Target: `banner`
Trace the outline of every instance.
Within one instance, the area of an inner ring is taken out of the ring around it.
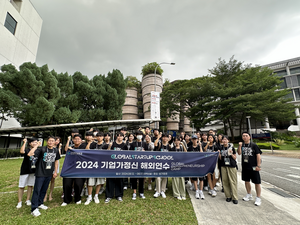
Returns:
[[[160,93],[158,92],[151,91],[151,119],[155,120],[160,119]]]
[[[258,134],[252,134],[252,138],[255,139],[270,139],[271,138],[271,134],[269,133],[262,133]]]
[[[139,151],[126,151],[104,150],[69,150],[66,154],[65,160],[62,168],[61,175],[63,177],[76,178],[96,178],[139,177],[203,177],[209,173],[213,173],[215,168],[218,156],[218,152],[213,153],[193,152],[173,152]]]

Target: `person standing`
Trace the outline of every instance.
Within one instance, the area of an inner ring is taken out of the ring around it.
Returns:
[[[197,177],[193,177],[192,179],[191,177],[192,185],[193,185],[196,192],[195,195],[196,199],[202,198],[200,199],[204,200],[205,198],[203,192],[203,182],[204,178],[203,177],[199,177],[200,186],[200,190],[198,190],[198,186],[197,183],[198,179]],[[190,152],[203,152],[201,145],[201,143],[197,143],[198,138],[197,135],[192,135],[192,145],[189,146],[187,151]]]
[[[115,196],[116,197],[118,201],[122,202],[123,200],[123,178],[107,178],[106,181],[106,198],[105,203],[109,203],[111,199]],[[109,146],[108,150],[128,150],[127,144],[123,142],[124,136],[124,134],[120,132],[120,133],[117,134],[117,139],[113,143],[111,146]]]
[[[74,185],[74,199],[76,204],[81,204],[81,193],[83,189],[84,181],[85,183],[86,178],[63,178],[63,182],[64,200],[61,206],[65,206],[70,203],[72,202],[72,188]],[[82,143],[82,136],[79,134],[75,134],[72,141],[73,142],[73,146],[68,148],[70,149],[68,151],[71,149],[84,149],[84,145]]]
[[[171,148],[168,142],[169,140],[168,134],[164,133],[163,134],[159,134],[156,139],[154,144],[155,148],[155,151],[167,152],[171,150]],[[165,191],[166,191],[167,179],[169,178],[165,177],[160,177],[156,178],[156,192],[154,195],[155,198],[159,197],[160,195],[164,198],[166,198]],[[159,141],[161,137],[162,141],[160,143]]]
[[[247,194],[243,199],[244,201],[248,201],[252,200],[251,188],[250,179],[255,185],[256,194],[257,196],[254,204],[259,207],[261,204],[261,179],[259,171],[261,170],[261,155],[262,153],[258,146],[253,142],[250,141],[250,134],[247,132],[243,132],[242,135],[243,142],[239,142],[238,153],[240,155],[242,155],[242,180],[245,181],[245,186],[247,193]]]
[[[220,162],[220,166],[222,171],[223,177],[223,184],[226,201],[229,202],[232,200],[233,204],[238,204],[237,183],[236,156],[236,152],[232,144],[229,144],[229,140],[227,136],[223,136],[222,139],[222,144],[219,156]]]
[[[23,139],[23,144],[20,150],[21,155],[24,156],[22,164],[20,170],[19,186],[18,195],[18,203],[16,207],[17,208],[21,208],[22,206],[22,199],[24,192],[25,187],[27,186],[27,198],[25,204],[29,206],[31,205],[31,201],[30,200],[35,180],[35,169],[32,169],[31,166],[32,160],[32,156],[27,156],[32,149],[33,153],[37,148],[37,143],[38,145],[37,139],[33,138],[31,138],[25,139],[27,138]],[[28,148],[25,149],[25,148],[27,141],[28,143]]]
[[[131,184],[132,182],[133,195],[132,200],[136,200],[137,182],[139,182],[139,194],[140,198],[145,199],[144,192],[144,178],[130,178]],[[130,145],[129,150],[138,151],[143,151],[147,150],[147,146],[145,142],[142,141],[143,136],[143,132],[139,130],[136,134],[137,136],[136,142],[134,142]]]
[[[186,200],[185,180],[185,178],[183,177],[173,177],[172,180],[172,184],[173,196],[179,200]],[[174,145],[172,149],[169,151],[178,152],[186,152],[186,151],[180,143],[180,139],[181,140],[179,136],[176,136],[174,140]]]
[[[49,208],[43,204],[44,198],[48,187],[52,177],[56,178],[57,176],[58,160],[60,159],[60,155],[58,149],[54,148],[55,144],[55,137],[49,135],[47,142],[47,146],[39,148],[34,151],[30,151],[27,156],[34,156],[32,164],[36,166],[35,177],[36,175],[33,193],[31,203],[32,201],[31,208],[31,214],[36,217],[40,215],[39,209],[47,210]]]

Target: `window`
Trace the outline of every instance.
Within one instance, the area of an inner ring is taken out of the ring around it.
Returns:
[[[14,35],[15,33],[16,28],[17,24],[17,22],[8,12],[7,14],[4,26]]]
[[[279,84],[280,89],[284,89],[288,87],[287,86],[285,78],[281,78],[283,79],[279,79],[283,82]]]
[[[275,71],[276,75],[280,77],[287,75],[287,74],[286,70],[282,70],[280,71]]]
[[[296,101],[299,101],[300,99],[300,93],[299,88],[295,89],[294,90]]]
[[[294,101],[293,91],[290,92],[290,93],[285,96],[285,98],[289,99],[293,99],[291,100]]]
[[[291,68],[290,70],[290,74],[295,74],[300,73],[300,67],[295,67],[297,68]]]

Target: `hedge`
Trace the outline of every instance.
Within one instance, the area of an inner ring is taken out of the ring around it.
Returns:
[[[260,149],[271,149],[270,144],[271,143],[256,143]],[[274,150],[279,150],[280,148],[277,144],[273,143],[272,142],[272,146]]]

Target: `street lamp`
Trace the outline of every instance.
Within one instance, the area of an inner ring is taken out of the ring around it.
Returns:
[[[252,138],[251,127],[250,120],[251,116],[246,116],[247,120],[248,120],[249,130],[251,142],[252,142]]]
[[[156,91],[156,71],[159,65],[164,64],[175,65],[175,63],[171,62],[173,63],[161,62],[163,63],[159,63],[155,68],[154,75],[155,73],[155,93]]]

